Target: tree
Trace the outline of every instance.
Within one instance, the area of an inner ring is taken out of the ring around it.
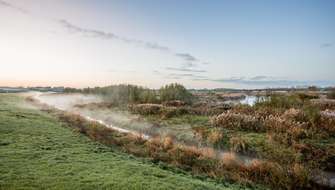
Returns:
[[[173,83],[164,86],[160,88],[159,92],[160,96],[160,100],[163,101],[179,100],[189,104],[192,103],[193,97],[193,95],[182,85],[177,83]]]

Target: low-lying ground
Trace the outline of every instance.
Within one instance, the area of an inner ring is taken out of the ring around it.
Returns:
[[[287,93],[263,98],[253,106],[245,105],[221,105],[213,106],[206,104],[185,104],[179,101],[173,101],[160,104],[139,104],[115,105],[110,102],[103,102],[83,104],[73,104],[71,108],[58,110],[47,106],[43,109],[62,121],[66,122],[68,126],[96,141],[111,147],[117,146],[118,149],[136,156],[145,158],[161,165],[176,167],[204,178],[210,177],[218,181],[230,181],[248,185],[262,184],[275,189],[307,189],[334,187],[335,132],[334,103],[317,95],[301,93]],[[114,127],[136,131],[138,135],[126,134],[120,134]],[[49,97],[57,96],[59,100],[64,96],[69,96],[56,94]],[[44,107],[38,102],[31,98],[32,103]],[[58,104],[46,104],[58,107]],[[140,137],[143,131],[145,138]]]
[[[68,124],[79,132],[88,136],[93,140],[100,142],[109,146],[117,146],[125,152],[141,157],[145,157],[156,163],[162,162],[192,173],[223,181],[227,180],[249,185],[262,184],[275,189],[288,189],[325,188],[334,186],[335,133],[334,102],[326,99],[320,99],[318,95],[312,95],[300,93],[290,93],[264,98],[253,106],[245,105],[223,105],[213,106],[206,104],[200,104],[186,105],[179,101],[174,101],[161,104],[130,104],[122,107],[106,102],[83,104],[76,104],[73,109],[63,111],[47,108],[55,116]],[[106,127],[115,126],[141,132],[154,138],[147,139],[132,135],[121,134],[114,130]],[[93,117],[95,121],[85,119],[88,113],[94,113]],[[230,149],[233,153],[222,153]],[[159,136],[154,135],[157,131]],[[104,114],[98,116],[100,112]],[[132,116],[136,116],[133,121]],[[80,115],[73,114],[75,112]]]
[[[116,149],[93,142],[85,136],[74,132],[63,123],[45,113],[25,107],[19,106],[24,104],[23,99],[15,95],[0,95],[0,189],[117,189],[237,189],[241,186],[214,182],[207,179],[197,179],[186,173],[176,169],[163,169],[167,166],[153,164],[145,160],[136,158],[120,152]]]
[[[164,116],[166,108],[160,108],[161,111],[153,112],[155,107],[149,104],[133,106],[135,113],[141,114],[148,119],[166,127],[177,124],[177,125],[190,124],[195,133],[199,137],[198,141],[219,149],[227,150],[228,149],[245,155],[274,163],[276,168],[286,172],[282,177],[289,176],[290,179],[296,177],[298,181],[283,180],[283,184],[288,185],[284,188],[292,188],[292,185],[301,185],[301,188],[315,188],[314,185],[318,188],[335,187],[334,181],[335,155],[335,101],[323,98],[319,98],[318,94],[311,95],[307,93],[288,93],[280,95],[275,94],[261,101],[256,102],[255,106],[241,105],[235,105],[220,114],[216,114],[209,116],[206,114],[201,115],[193,113],[189,111],[185,113],[185,108],[175,108],[174,114],[167,118]],[[212,108],[208,108],[209,111],[200,113],[212,113]],[[274,185],[280,182],[276,180]]]

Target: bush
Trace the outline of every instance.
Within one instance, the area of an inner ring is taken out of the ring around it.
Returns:
[[[297,95],[299,99],[304,100],[302,101],[313,99],[317,99],[320,97],[318,95],[312,94],[302,93],[298,93]]]
[[[231,137],[229,141],[230,146],[232,151],[242,153],[246,153],[248,152],[250,147],[249,146],[245,140],[241,137]]]
[[[230,111],[228,111],[228,112],[220,114],[220,115],[212,117],[211,120],[212,125],[216,126],[217,127],[221,127],[231,129],[236,129],[250,131],[255,131],[257,132],[264,131],[264,128],[260,119],[254,116],[243,114],[234,113]]]
[[[128,108],[131,112],[143,115],[159,115],[164,119],[165,119],[186,114],[188,113],[188,109],[187,109],[183,107],[171,107],[163,106],[160,104],[137,104],[133,105],[129,105]]]
[[[207,139],[207,141],[211,144],[215,146],[213,147],[221,147],[222,143],[223,143],[224,137],[223,132],[220,130],[213,130],[208,134]]]
[[[168,106],[179,107],[184,106],[187,104],[185,102],[178,100],[173,100],[164,102],[163,103],[164,106]]]
[[[143,115],[149,115],[160,114],[162,107],[162,105],[158,104],[138,104],[134,105],[129,105],[129,110],[132,112]]]
[[[221,164],[223,164],[226,168],[231,169],[235,169],[240,167],[243,163],[238,157],[235,153],[231,152],[225,152],[227,153],[223,153],[221,159]]]
[[[285,187],[289,190],[291,188],[287,186],[290,185],[294,185],[290,182],[290,178],[283,167],[282,167],[277,163],[272,162],[268,161],[253,160],[249,166],[245,167],[245,171],[249,179],[253,181],[258,181],[256,182],[264,181],[268,184],[274,185],[275,188],[278,189]]]
[[[268,98],[267,98],[263,101],[257,102],[255,105],[255,107],[270,107],[276,109],[284,109],[295,108],[299,108],[303,106],[305,99],[300,99],[302,98],[298,96],[300,95],[295,94],[293,95],[288,95],[290,96],[282,95],[272,95]]]
[[[311,103],[316,106],[321,110],[331,109],[335,109],[335,100],[333,99],[315,99],[317,100],[312,100]]]
[[[294,122],[303,122],[308,123],[309,127],[317,127],[321,117],[320,111],[317,107],[309,105],[306,106],[305,105],[302,109],[298,109],[292,108],[288,110],[286,110],[282,116],[283,119]]]
[[[182,107],[164,107],[166,106],[162,107],[161,112],[161,116],[163,119],[172,118],[170,117],[180,116],[188,113],[188,110]]]
[[[308,123],[304,122],[298,122],[290,120],[289,119],[277,116],[269,116],[264,122],[264,126],[268,132],[269,133],[271,134],[273,140],[288,145],[292,145],[292,143],[307,136],[307,133]]]
[[[313,106],[307,106],[303,107],[304,118],[303,121],[308,122],[312,125],[312,127],[316,128],[321,118],[320,110],[317,108]]]
[[[195,105],[190,108],[190,113],[198,115],[204,115],[208,116],[217,115],[222,113],[226,111],[231,109],[232,108],[231,105],[227,104],[212,106],[210,106],[206,104],[204,105]]]
[[[327,94],[327,98],[331,99],[335,99],[335,89],[333,89]]]
[[[153,160],[154,161],[160,161],[171,162],[171,159],[168,153],[168,151],[174,147],[174,145],[172,139],[167,137],[167,138],[156,137],[149,140],[145,143],[145,146],[149,155]]]
[[[335,113],[333,112],[332,111],[329,115],[328,113],[330,112],[325,112],[327,111],[323,112],[322,112],[318,125],[321,129],[325,130],[330,134],[328,135],[335,136]]]
[[[212,149],[178,145],[173,143],[173,139],[169,137],[162,138],[158,137],[147,140],[138,135],[120,133],[110,128],[108,128],[96,122],[87,121],[86,119],[78,115],[70,114],[59,111],[60,118],[92,139],[111,146],[116,145],[126,152],[136,155],[150,158],[155,162],[163,161],[183,169],[188,170],[197,175],[202,174],[212,177],[216,177],[220,179],[226,179],[240,182],[241,183],[259,183],[267,185],[274,189],[291,189],[308,187],[308,173],[302,165],[298,164],[285,166],[280,166],[277,162],[261,161],[255,160],[250,163],[245,164],[233,153],[224,153],[219,155]],[[317,157],[330,163],[333,158],[335,148],[323,150],[307,145],[304,146],[295,146],[297,152],[303,154],[303,158],[308,161],[311,161]],[[237,149],[242,150],[247,146],[244,140],[239,138],[232,139],[230,143],[236,145]]]

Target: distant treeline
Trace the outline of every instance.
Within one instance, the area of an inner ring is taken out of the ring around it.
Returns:
[[[205,89],[189,89],[190,91],[195,92],[241,92],[260,91],[288,91],[292,92],[297,91],[307,91],[305,90],[312,91],[325,91],[327,92],[334,91],[335,87],[330,87],[332,86],[327,87],[311,86],[307,86],[305,87],[287,87],[269,88],[250,89],[243,89],[227,88],[223,88]]]
[[[51,87],[48,86],[44,87],[0,87],[0,93],[16,93],[32,91],[47,92],[62,92],[64,91],[64,87]]]
[[[151,89],[135,85],[126,84],[114,85],[103,87],[86,88],[82,89],[70,88],[65,88],[64,91],[66,93],[75,93],[73,92],[88,94],[93,94],[102,95],[106,101],[118,104],[137,103],[159,103],[168,101],[177,100],[182,101],[188,104],[191,104],[194,98],[193,96],[182,84],[173,83],[164,86],[157,90],[155,89]]]

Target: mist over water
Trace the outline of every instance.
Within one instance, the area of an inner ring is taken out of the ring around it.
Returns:
[[[100,121],[107,126],[115,128],[121,128],[126,130],[132,132],[139,134],[143,134],[151,136],[169,136],[173,137],[176,141],[189,144],[196,145],[199,143],[194,139],[194,135],[190,125],[189,124],[177,125],[172,125],[166,126],[155,123],[149,122],[142,118],[138,115],[130,113],[128,111],[116,109],[99,108],[83,107],[79,107],[75,105],[81,105],[93,103],[98,103],[103,102],[103,98],[96,96],[92,95],[74,94],[65,94],[47,93],[35,95],[35,98],[41,102],[54,107],[58,109],[78,114],[92,120]]]
[[[201,142],[201,140],[197,139],[190,124],[169,124],[169,127],[162,124],[153,123],[146,120],[138,115],[130,113],[124,110],[103,108],[98,108],[75,106],[80,105],[103,102],[103,98],[94,95],[74,94],[43,93],[34,94],[34,98],[43,103],[61,110],[71,112],[82,116],[89,120],[98,122],[106,126],[123,133],[130,133],[140,135],[146,139],[157,136],[164,137],[168,136],[173,138],[176,143],[204,148],[208,147],[208,145]],[[223,157],[227,156],[227,153],[236,155],[245,164],[250,163],[254,158],[229,152],[226,150],[216,150],[217,154]]]
[[[37,99],[41,102],[62,110],[67,111],[73,111],[75,105],[83,104],[96,103],[102,102],[102,98],[98,96],[91,95],[75,94],[64,94],[48,93],[44,93],[36,96],[34,97]]]

